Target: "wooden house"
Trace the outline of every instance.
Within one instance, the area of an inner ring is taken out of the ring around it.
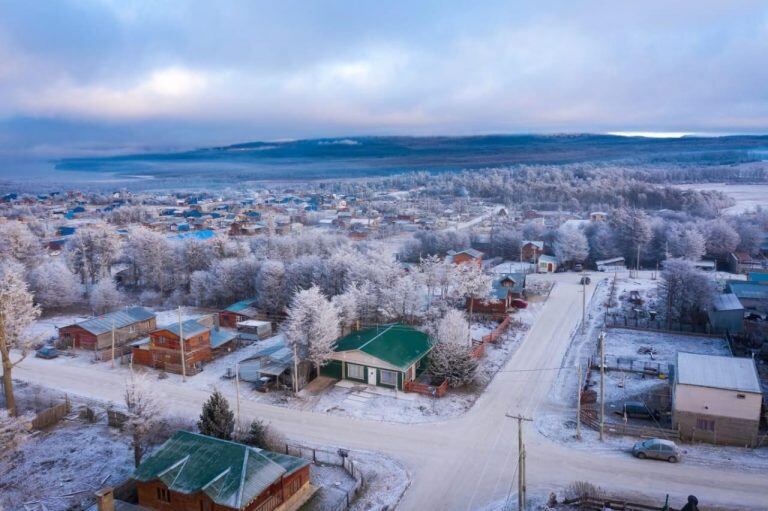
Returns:
[[[454,251],[449,251],[446,259],[447,259],[454,264],[458,265],[463,264],[474,264],[481,268],[484,254],[476,249],[471,248],[456,252]]]
[[[204,435],[179,430],[167,441],[141,463],[132,476],[136,483],[139,505],[151,510],[166,511],[271,511],[281,509],[298,509],[311,497],[315,489],[310,483],[310,464],[306,460]]]
[[[526,279],[525,274],[519,273],[509,273],[496,276],[492,283],[492,289],[490,295],[486,298],[468,298],[467,303],[467,309],[471,307],[472,313],[479,313],[499,315],[505,315],[512,305],[512,300],[524,298],[525,283]]]
[[[544,241],[535,241],[523,240],[521,247],[521,260],[529,262],[536,262],[543,253],[544,249]]]
[[[164,326],[152,331],[147,338],[138,341],[132,344],[133,363],[152,367],[157,369],[180,374],[184,372],[188,375],[194,375],[201,371],[204,364],[223,352],[230,351],[238,335],[235,331],[208,326],[195,319],[190,319],[185,321]]]
[[[156,317],[154,312],[143,307],[132,307],[98,316],[78,323],[59,328],[58,333],[60,341],[66,345],[98,352],[107,350],[111,351],[114,328],[115,347],[122,347],[131,341],[146,335],[156,328]]]
[[[406,382],[414,381],[425,365],[427,356],[433,347],[433,343],[428,335],[404,324],[391,324],[356,331],[338,340],[337,345],[329,363],[322,367],[321,375],[379,386],[404,390]]]
[[[238,324],[243,321],[250,320],[263,319],[263,314],[260,313],[256,307],[256,298],[249,298],[235,303],[226,308],[219,313],[219,317],[221,326],[231,328],[236,328]]]

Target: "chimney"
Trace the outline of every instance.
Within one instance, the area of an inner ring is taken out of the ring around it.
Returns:
[[[94,493],[97,499],[97,511],[115,511],[114,494],[114,488],[110,487],[106,487]]]

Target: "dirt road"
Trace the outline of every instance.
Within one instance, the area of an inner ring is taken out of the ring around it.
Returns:
[[[444,422],[412,425],[368,421],[266,405],[242,400],[241,411],[244,419],[257,418],[268,420],[290,437],[326,444],[381,451],[402,461],[413,476],[413,482],[400,505],[402,510],[473,510],[504,499],[516,492],[517,440],[516,421],[505,417],[507,413],[534,416],[547,405],[547,396],[558,371],[574,368],[559,369],[570,341],[570,335],[581,319],[582,289],[573,273],[547,277],[558,282],[538,319],[517,351],[470,411],[460,418]],[[528,461],[527,479],[529,495],[542,495],[577,480],[588,480],[606,489],[642,493],[662,498],[667,493],[671,494],[673,506],[681,505],[685,496],[694,492],[702,503],[737,507],[741,509],[765,509],[766,474],[734,471],[715,466],[706,466],[683,462],[675,465],[634,459],[630,455],[612,451],[584,452],[551,442],[539,434],[529,423],[525,427]],[[60,364],[53,366],[40,359],[29,358],[16,368],[14,376],[23,380],[102,400],[121,401],[124,375],[101,364],[86,368]],[[179,384],[159,380],[156,385],[168,403],[169,413],[195,417],[208,393]]]

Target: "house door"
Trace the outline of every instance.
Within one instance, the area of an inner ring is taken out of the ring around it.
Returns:
[[[549,272],[553,272],[553,265],[550,263],[548,263],[547,267],[547,271]]]
[[[368,384],[375,385],[377,384],[377,379],[376,368],[371,368],[370,366],[368,369]]]

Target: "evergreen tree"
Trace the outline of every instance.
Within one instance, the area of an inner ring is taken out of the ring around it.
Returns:
[[[244,444],[259,448],[266,449],[268,441],[268,426],[261,421],[255,419],[251,424],[248,431],[242,441]]]
[[[200,417],[197,425],[201,434],[225,440],[231,440],[235,428],[234,414],[230,409],[228,401],[218,390],[214,390],[210,398],[204,403]]]

